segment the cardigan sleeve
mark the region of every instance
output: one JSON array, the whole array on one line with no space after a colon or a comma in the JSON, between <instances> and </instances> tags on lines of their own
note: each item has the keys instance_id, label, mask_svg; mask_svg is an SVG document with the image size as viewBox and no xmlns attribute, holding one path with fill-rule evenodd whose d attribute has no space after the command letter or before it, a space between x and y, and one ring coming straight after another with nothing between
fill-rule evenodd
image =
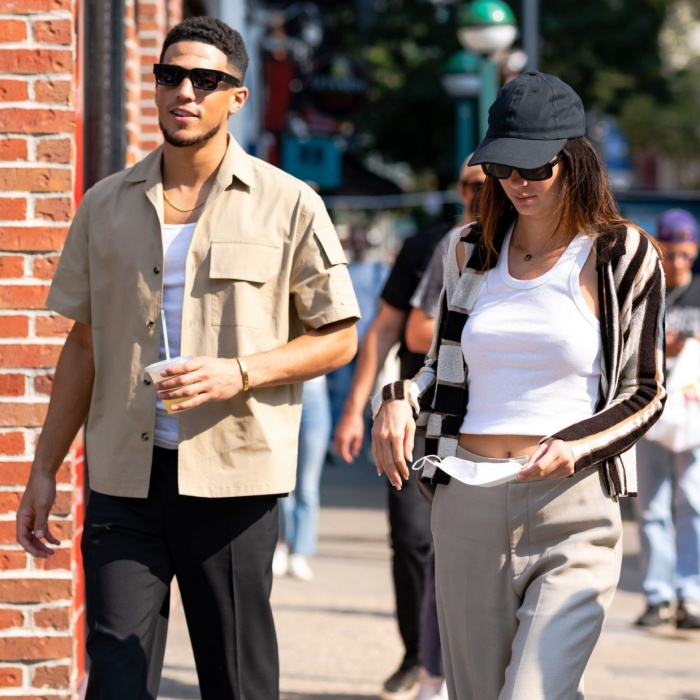
<instances>
[{"instance_id":1,"label":"cardigan sleeve","mask_svg":"<svg viewBox=\"0 0 700 700\"><path fill-rule=\"evenodd\" d=\"M656 251L644 234L630 228L627 237L627 249L624 256L614 265L609 263L602 265L599 288L601 313L601 324L605 324L603 351L607 367L606 378L608 385L606 400L601 410L589 418L571 425L544 439L553 438L566 441L574 454L576 471L595 466L608 459L623 453L633 446L660 416L665 400L665 349L664 332L665 288L663 271Z\"/></svg>"},{"instance_id":2,"label":"cardigan sleeve","mask_svg":"<svg viewBox=\"0 0 700 700\"><path fill-rule=\"evenodd\" d=\"M444 255L444 268L442 289L439 298L435 320L431 345L426 355L423 367L419 371L412 379L414 390L418 395L422 411L428 410L432 401L437 375L439 348L443 335L448 312L448 297L449 291L453 290L459 281L460 271L457 259L457 247L464 238L464 231L469 227L455 227L448 235L449 244ZM465 262L467 258L467 252L465 248ZM423 415L422 423L427 419Z\"/></svg>"}]
</instances>

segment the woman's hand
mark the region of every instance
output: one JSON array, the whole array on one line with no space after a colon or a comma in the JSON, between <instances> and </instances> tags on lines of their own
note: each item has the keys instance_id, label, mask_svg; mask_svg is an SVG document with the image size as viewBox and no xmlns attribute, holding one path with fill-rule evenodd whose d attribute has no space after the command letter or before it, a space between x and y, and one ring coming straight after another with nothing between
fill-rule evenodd
<instances>
[{"instance_id":1,"label":"woman's hand","mask_svg":"<svg viewBox=\"0 0 700 700\"><path fill-rule=\"evenodd\" d=\"M561 478L570 476L574 474L575 462L572 451L566 442L558 439L549 439L541 444L517 476L517 480L522 481L551 478Z\"/></svg>"},{"instance_id":2,"label":"woman's hand","mask_svg":"<svg viewBox=\"0 0 700 700\"><path fill-rule=\"evenodd\" d=\"M401 399L396 399L383 402L375 418L372 430L372 449L378 475L384 472L388 480L397 490L401 489L403 480L409 478L409 468L406 462L413 460L412 451L414 446L415 422L411 406L408 401Z\"/></svg>"}]
</instances>

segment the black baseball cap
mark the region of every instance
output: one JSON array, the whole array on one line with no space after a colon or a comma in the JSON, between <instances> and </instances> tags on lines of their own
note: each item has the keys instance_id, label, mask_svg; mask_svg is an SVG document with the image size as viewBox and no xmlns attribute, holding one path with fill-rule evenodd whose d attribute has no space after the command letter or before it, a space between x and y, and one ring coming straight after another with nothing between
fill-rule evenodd
<instances>
[{"instance_id":1,"label":"black baseball cap","mask_svg":"<svg viewBox=\"0 0 700 700\"><path fill-rule=\"evenodd\" d=\"M494 163L519 168L537 168L552 160L561 150L568 140L585 135L585 116L582 101L572 88L557 77L536 71L524 73L508 82L500 89L494 102L489 109L488 130L468 164Z\"/></svg>"}]
</instances>

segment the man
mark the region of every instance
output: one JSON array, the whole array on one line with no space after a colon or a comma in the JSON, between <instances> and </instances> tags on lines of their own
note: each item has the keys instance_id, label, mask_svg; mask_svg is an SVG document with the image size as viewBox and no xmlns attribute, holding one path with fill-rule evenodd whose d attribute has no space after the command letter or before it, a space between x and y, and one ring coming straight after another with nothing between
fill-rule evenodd
<instances>
[{"instance_id":1,"label":"man","mask_svg":"<svg viewBox=\"0 0 700 700\"><path fill-rule=\"evenodd\" d=\"M361 345L352 385L334 436L336 451L346 462L353 462L362 447L364 431L364 412L378 373L395 343L401 342L399 353L401 378L412 378L423 364L424 353L412 353L405 344L404 330L411 306L410 302L433 250L453 224L444 224L408 239L399 253L382 293L378 312ZM405 651L400 667L385 681L381 696L382 700L401 700L414 697L421 690L420 639L421 613L426 567L431 553L430 508L417 486L417 479L405 481L400 491L388 485L388 506L391 542L393 551L392 571L395 591L397 620ZM469 168L466 158L460 174L459 191L464 206L463 223L473 220L473 208L479 189L485 178L480 168ZM420 439L424 432L419 430L414 456L419 457L422 450Z\"/></svg>"},{"instance_id":2,"label":"man","mask_svg":"<svg viewBox=\"0 0 700 700\"><path fill-rule=\"evenodd\" d=\"M653 627L673 621L680 629L700 629L700 449L675 452L650 439L642 438L637 445L638 496L636 500L642 555L643 588L647 606L636 622L638 626ZM666 350L669 375L673 374L676 360L688 338L700 339L700 277L692 275L692 266L698 254L698 223L689 212L679 209L665 211L658 221L657 237L664 250L662 263L666 280ZM687 378L688 385L697 379L697 373Z\"/></svg>"},{"instance_id":3,"label":"man","mask_svg":"<svg viewBox=\"0 0 700 700\"><path fill-rule=\"evenodd\" d=\"M56 541L46 521L55 496L55 473L85 418L91 492L83 534L90 668L87 699L156 699L162 665L171 578L177 576L194 652L203 700L275 699L279 694L277 646L270 604L271 564L277 533L277 496L293 490L302 381L347 363L355 351L357 309L340 244L320 199L306 185L247 155L226 131L227 119L243 107L249 92L242 84L248 59L240 34L216 19L197 17L182 22L166 36L156 74L156 104L165 144L134 167L103 180L85 195L73 222L49 297L48 306L75 321L58 363L50 406L18 517L18 542L35 557L48 557ZM166 371L156 386L160 400L183 399L171 415L156 406L156 392L143 368L167 354L161 330L168 329L172 352L192 358ZM167 313L166 329L157 322L162 309Z\"/></svg>"}]
</instances>

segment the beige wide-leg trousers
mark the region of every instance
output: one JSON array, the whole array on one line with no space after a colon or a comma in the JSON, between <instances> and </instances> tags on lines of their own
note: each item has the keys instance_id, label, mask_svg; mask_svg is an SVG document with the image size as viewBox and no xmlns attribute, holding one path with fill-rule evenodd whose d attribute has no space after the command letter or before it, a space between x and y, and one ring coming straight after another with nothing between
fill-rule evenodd
<instances>
[{"instance_id":1,"label":"beige wide-leg trousers","mask_svg":"<svg viewBox=\"0 0 700 700\"><path fill-rule=\"evenodd\" d=\"M441 641L450 700L582 700L582 675L602 628L604 617L619 579L621 563L621 519L619 505L606 495L598 470L590 469L568 478L509 483L493 487L468 486L452 478L448 485L438 485L432 508L432 528L436 557L436 589ZM459 457L481 462L492 461L460 450Z\"/></svg>"}]
</instances>

